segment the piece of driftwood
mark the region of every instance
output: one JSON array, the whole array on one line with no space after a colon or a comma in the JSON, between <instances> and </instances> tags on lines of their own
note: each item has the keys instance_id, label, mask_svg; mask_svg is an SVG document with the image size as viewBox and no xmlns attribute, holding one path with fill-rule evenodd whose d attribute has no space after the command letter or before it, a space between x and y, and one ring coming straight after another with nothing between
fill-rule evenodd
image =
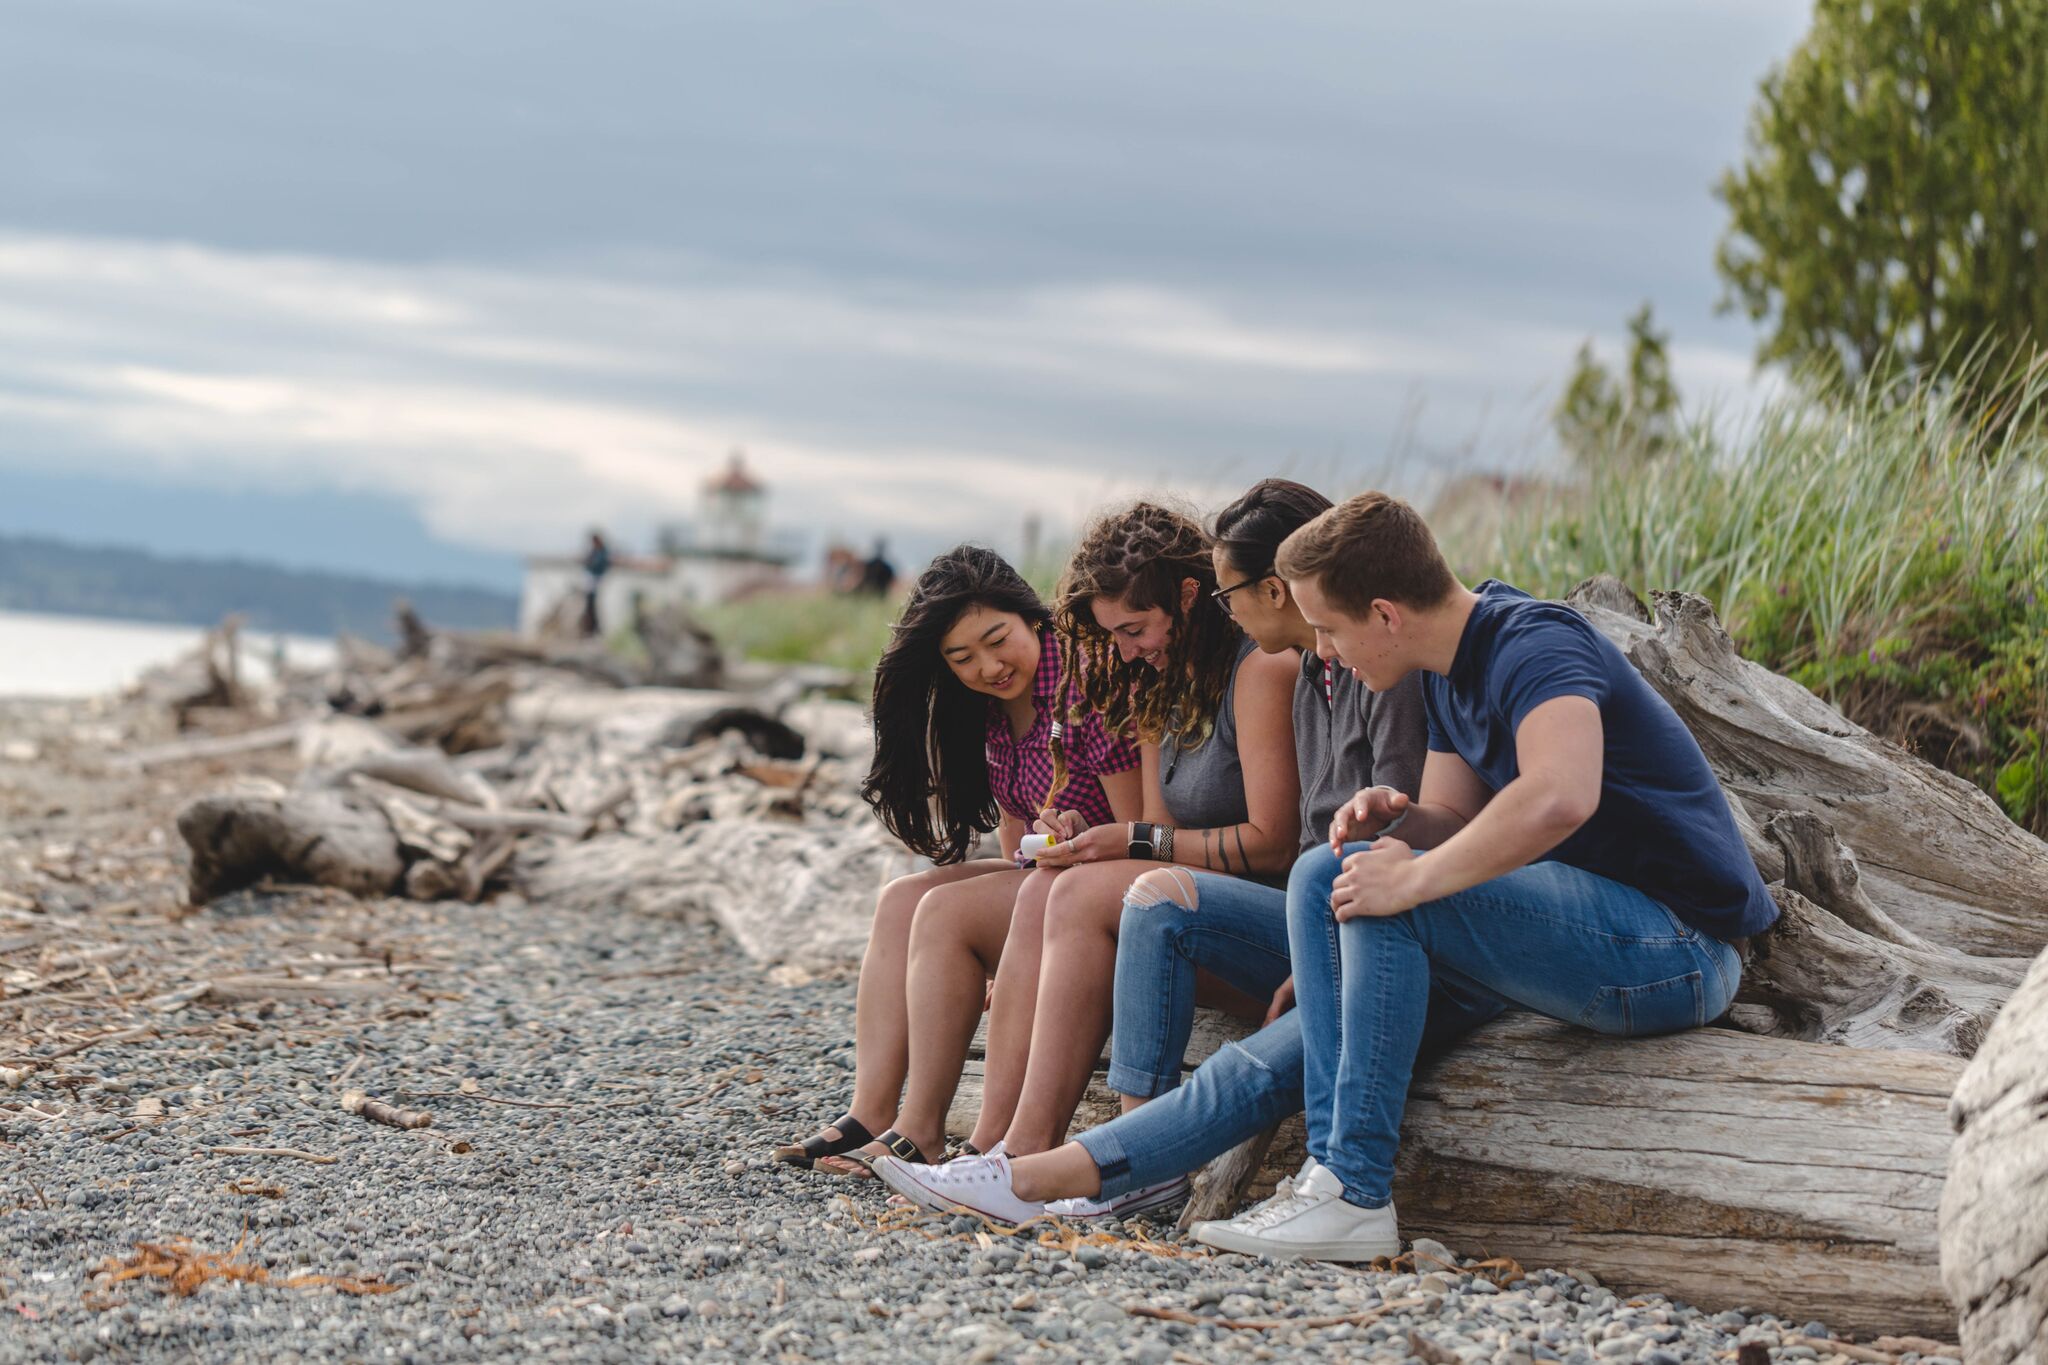
<instances>
[{"instance_id":1,"label":"piece of driftwood","mask_svg":"<svg viewBox=\"0 0 2048 1365\"><path fill-rule=\"evenodd\" d=\"M2007 1005L1955 1089L1949 1109L1955 1135L1940 1212L1943 1273L1948 1292L1959 1312L1964 1358L1974 1365L2039 1365L2048 1359L2048 953L2042 954Z\"/></svg>"},{"instance_id":2,"label":"piece of driftwood","mask_svg":"<svg viewBox=\"0 0 2048 1365\"><path fill-rule=\"evenodd\" d=\"M299 740L303 725L299 721L259 728L237 734L204 737L170 742L131 751L121 755L116 761L121 766L144 769L181 762L213 760L293 747Z\"/></svg>"},{"instance_id":3,"label":"piece of driftwood","mask_svg":"<svg viewBox=\"0 0 2048 1365\"><path fill-rule=\"evenodd\" d=\"M341 1106L345 1111L393 1128L412 1130L430 1127L433 1121L431 1112L401 1108L375 1099L360 1090L348 1090L342 1097Z\"/></svg>"},{"instance_id":4,"label":"piece of driftwood","mask_svg":"<svg viewBox=\"0 0 2048 1365\"><path fill-rule=\"evenodd\" d=\"M1925 940L1903 929L1870 903L1860 887L1856 860L1817 815L1789 810L1768 816L1763 830L1782 853L1783 879L1771 887L1781 913L1779 922L1753 942L1738 997L1737 1026L1756 1032L1860 1047L1939 1051L1965 1059L1973 1054L2001 1005L2017 986L2026 965L2023 960L1974 957Z\"/></svg>"},{"instance_id":5,"label":"piece of driftwood","mask_svg":"<svg viewBox=\"0 0 2048 1365\"><path fill-rule=\"evenodd\" d=\"M632 910L663 915L702 916L715 921L749 957L764 965L841 963L859 954L869 931L875 895L887 877L910 870L908 856L870 823L850 823L819 827L737 820L698 822L661 841L607 834L545 853L522 877L528 898L606 913Z\"/></svg>"},{"instance_id":6,"label":"piece of driftwood","mask_svg":"<svg viewBox=\"0 0 2048 1365\"><path fill-rule=\"evenodd\" d=\"M1432 1236L1468 1255L1507 1255L1526 1265L1572 1265L1592 1271L1617 1292L1660 1291L1712 1309L1751 1304L1857 1331L1951 1333L1953 1316L1940 1279L1936 1217L1949 1141L1946 1101L1964 1064L1957 1058L1904 1051L1873 1051L1708 1029L1660 1038L1614 1040L1520 1012L1503 1017L1419 1068L1410 1091L1394 1191L1404 1236ZM1298 1115L1272 1136L1253 1194L1297 1170L1307 1155ZM1112 1119L1118 1102L1097 1084L1076 1114L1077 1131ZM981 1068L969 1064L948 1127L980 1104Z\"/></svg>"},{"instance_id":7,"label":"piece of driftwood","mask_svg":"<svg viewBox=\"0 0 2048 1365\"><path fill-rule=\"evenodd\" d=\"M291 1148L240 1146L212 1146L205 1149L209 1154L229 1156L274 1156L302 1160L316 1164L329 1165L338 1163L338 1157Z\"/></svg>"},{"instance_id":8,"label":"piece of driftwood","mask_svg":"<svg viewBox=\"0 0 2048 1365\"><path fill-rule=\"evenodd\" d=\"M1868 900L1899 925L1933 943L1972 954L2030 959L2048 943L2048 846L2011 822L1987 793L1861 728L1798 683L1741 658L1708 601L1694 594L1653 593L1654 616L1614 579L1594 579L1567 599L1622 650L1693 732L1751 833L1776 811L1805 811L1822 818L1857 856ZM1769 878L1776 878L1777 849L1752 838L1752 850Z\"/></svg>"},{"instance_id":9,"label":"piece of driftwood","mask_svg":"<svg viewBox=\"0 0 2048 1365\"><path fill-rule=\"evenodd\" d=\"M1420 1069L1411 1088L1395 1191L1405 1231L1435 1237L1464 1252L1513 1256L1525 1265L1582 1265L1618 1291L1660 1290L1705 1306L1761 1302L1788 1316L1818 1318L1839 1329L1950 1334L1954 1317L1940 1282L1936 1217L1948 1147L1946 1102L1964 1063L1945 1056L1809 1044L1712 1029L1661 1038L1609 1040L1529 1015L1506 1016Z\"/></svg>"},{"instance_id":10,"label":"piece of driftwood","mask_svg":"<svg viewBox=\"0 0 2048 1365\"><path fill-rule=\"evenodd\" d=\"M398 841L386 813L364 798L336 792L307 792L284 796L220 795L197 798L178 812L177 827L192 853L189 894L197 905L267 877L332 886L364 896L385 895L398 886L405 868Z\"/></svg>"}]
</instances>

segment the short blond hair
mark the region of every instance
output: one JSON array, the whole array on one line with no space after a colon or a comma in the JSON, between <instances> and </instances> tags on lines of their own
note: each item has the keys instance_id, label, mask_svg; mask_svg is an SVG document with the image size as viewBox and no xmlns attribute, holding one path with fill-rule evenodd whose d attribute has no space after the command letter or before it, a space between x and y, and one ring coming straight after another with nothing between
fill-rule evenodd
<instances>
[{"instance_id":1,"label":"short blond hair","mask_svg":"<svg viewBox=\"0 0 2048 1365\"><path fill-rule=\"evenodd\" d=\"M1459 585L1427 524L1411 505L1396 497L1376 491L1360 494L1325 512L1292 533L1280 546L1274 565L1283 579L1313 581L1330 603L1351 617L1365 617L1374 599L1382 599L1423 611L1443 603Z\"/></svg>"}]
</instances>

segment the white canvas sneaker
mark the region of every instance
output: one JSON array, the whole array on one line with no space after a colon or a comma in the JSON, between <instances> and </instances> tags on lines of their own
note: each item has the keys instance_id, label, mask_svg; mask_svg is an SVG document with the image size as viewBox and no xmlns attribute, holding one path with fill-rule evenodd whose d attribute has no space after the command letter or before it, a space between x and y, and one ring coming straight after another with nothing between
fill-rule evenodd
<instances>
[{"instance_id":1,"label":"white canvas sneaker","mask_svg":"<svg viewBox=\"0 0 2048 1365\"><path fill-rule=\"evenodd\" d=\"M1397 1255L1401 1247L1393 1204L1377 1209L1362 1208L1342 1201L1343 1186L1334 1174L1312 1161L1294 1181L1289 1191L1232 1220L1200 1223L1192 1231L1197 1240L1219 1249L1254 1255L1350 1262Z\"/></svg>"},{"instance_id":2,"label":"white canvas sneaker","mask_svg":"<svg viewBox=\"0 0 2048 1365\"><path fill-rule=\"evenodd\" d=\"M890 1156L876 1158L873 1172L891 1189L924 1208L943 1212L958 1208L980 1213L1005 1224L1019 1224L1046 1213L1045 1204L1021 1199L1013 1193L1009 1159L1000 1153L978 1157L963 1157L938 1166L921 1165Z\"/></svg>"},{"instance_id":3,"label":"white canvas sneaker","mask_svg":"<svg viewBox=\"0 0 2048 1365\"><path fill-rule=\"evenodd\" d=\"M1081 1197L1052 1201L1045 1206L1046 1212L1065 1218L1081 1219L1127 1215L1173 1204L1186 1198L1190 1188L1190 1179L1184 1175L1167 1182L1126 1192L1109 1200Z\"/></svg>"}]
</instances>

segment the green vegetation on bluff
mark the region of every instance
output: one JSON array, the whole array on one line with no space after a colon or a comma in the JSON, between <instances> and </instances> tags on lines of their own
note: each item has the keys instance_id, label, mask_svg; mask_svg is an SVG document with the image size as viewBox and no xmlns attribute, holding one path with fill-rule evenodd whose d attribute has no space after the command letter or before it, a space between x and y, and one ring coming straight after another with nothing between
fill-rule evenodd
<instances>
[{"instance_id":1,"label":"green vegetation on bluff","mask_svg":"<svg viewBox=\"0 0 2048 1365\"><path fill-rule=\"evenodd\" d=\"M1498 576L1538 593L1561 594L1586 576L1609 572L1635 588L1692 590L1713 601L1745 655L1802 682L1865 726L1994 791L2017 823L2048 834L2048 600L2048 359L2026 379L1988 396L1968 381L1807 391L1778 398L1725 442L1701 419L1653 453L1624 439L1584 461L1577 481L1512 508L1483 542L1449 546L1461 573Z\"/></svg>"}]
</instances>

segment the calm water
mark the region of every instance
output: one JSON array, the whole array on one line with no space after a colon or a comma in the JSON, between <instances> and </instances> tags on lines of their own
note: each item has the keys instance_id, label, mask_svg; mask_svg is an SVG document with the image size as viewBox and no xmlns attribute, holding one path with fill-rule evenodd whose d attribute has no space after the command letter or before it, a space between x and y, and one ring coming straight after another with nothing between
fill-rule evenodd
<instances>
[{"instance_id":1,"label":"calm water","mask_svg":"<svg viewBox=\"0 0 2048 1365\"><path fill-rule=\"evenodd\" d=\"M81 696L119 690L153 665L174 659L199 643L207 631L197 627L0 611L0 696ZM277 636L244 632L244 665L250 678L268 677L268 663ZM333 658L332 642L285 636L287 657L297 666L315 666Z\"/></svg>"}]
</instances>

